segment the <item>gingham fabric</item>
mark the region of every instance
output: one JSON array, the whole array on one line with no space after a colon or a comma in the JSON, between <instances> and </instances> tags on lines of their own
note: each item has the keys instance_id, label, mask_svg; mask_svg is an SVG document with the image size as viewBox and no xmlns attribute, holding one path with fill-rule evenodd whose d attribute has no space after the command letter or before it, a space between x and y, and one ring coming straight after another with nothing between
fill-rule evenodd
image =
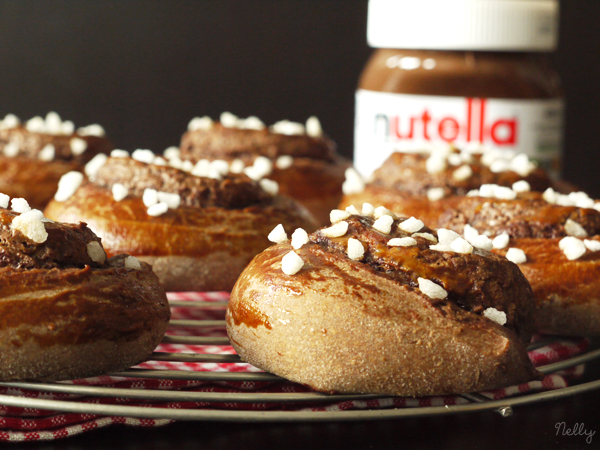
<instances>
[{"instance_id":1,"label":"gingham fabric","mask_svg":"<svg viewBox=\"0 0 600 450\"><path fill-rule=\"evenodd\" d=\"M184 409L219 409L329 411L456 405L469 402L458 396L446 396L419 398L392 397L388 398L307 404L281 403L231 403L177 402L151 403L124 398L83 397L70 394L50 393L12 388L0 386L0 394L33 398L76 401L93 404L112 404ZM116 417L104 417L90 414L58 413L50 411L0 405L0 441L25 441L58 439L114 424L121 424L143 427L156 427L171 423L166 419L143 419ZM176 390L184 388L188 391L205 392L309 392L309 388L290 382L211 382L153 379L137 379L121 377L101 376L69 382L78 385L108 386L122 388ZM562 372L549 375L542 380L482 393L490 398L499 399L532 391L559 389L567 386L569 380L579 377L583 372L583 366L578 366ZM588 339L562 339L528 353L536 367L569 358L586 350L589 345ZM246 363L194 363L147 361L136 367L162 370L251 372L260 370ZM177 353L234 354L232 346L161 344L155 351ZM182 307L172 307L172 319L223 319L225 310ZM226 293L168 293L169 301L227 301L230 296ZM178 327L169 329L168 335L226 336L224 328L192 328Z\"/></svg>"}]
</instances>

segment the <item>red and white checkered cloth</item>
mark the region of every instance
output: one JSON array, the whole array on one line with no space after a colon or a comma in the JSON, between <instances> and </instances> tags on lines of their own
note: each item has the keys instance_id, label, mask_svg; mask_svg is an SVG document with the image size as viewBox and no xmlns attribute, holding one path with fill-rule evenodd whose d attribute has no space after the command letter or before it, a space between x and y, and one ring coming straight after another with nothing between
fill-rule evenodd
<instances>
[{"instance_id":1,"label":"red and white checkered cloth","mask_svg":"<svg viewBox=\"0 0 600 450\"><path fill-rule=\"evenodd\" d=\"M177 402L151 403L124 398L83 397L67 394L32 391L0 386L0 394L44 399L67 400L93 404L112 404L184 409L308 410L317 411L350 410L455 405L469 403L460 396L445 396L418 398L393 397L378 399L344 401L335 403L296 404L290 403L233 403ZM162 426L173 421L166 419L141 419L117 417L106 417L89 414L65 413L0 405L0 441L54 440L114 424L122 424L146 427ZM137 379L121 377L101 376L70 382L79 385L91 385L123 388L175 390L184 388L188 391L203 392L309 392L309 388L290 382L212 382L156 379ZM482 393L490 398L498 399L531 391L551 390L566 387L569 379L578 378L583 372L583 366L578 366L561 372L549 375L542 380ZM557 340L545 347L529 352L530 357L537 367L569 358L586 350L590 343L587 339ZM193 363L150 361L136 367L162 370L250 372L259 370L246 363ZM158 347L157 352L220 354L235 354L232 346L162 344ZM172 307L172 319L224 319L224 309ZM173 301L228 301L229 293L169 293L168 298ZM224 328L190 328L179 327L169 329L168 335L187 335L226 336Z\"/></svg>"}]
</instances>

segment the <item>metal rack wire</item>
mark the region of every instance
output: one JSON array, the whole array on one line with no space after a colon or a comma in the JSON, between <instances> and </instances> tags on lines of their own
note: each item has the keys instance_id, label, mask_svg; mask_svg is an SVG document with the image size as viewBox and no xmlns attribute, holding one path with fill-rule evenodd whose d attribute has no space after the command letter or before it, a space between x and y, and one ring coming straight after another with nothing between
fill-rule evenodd
<instances>
[{"instance_id":1,"label":"metal rack wire","mask_svg":"<svg viewBox=\"0 0 600 450\"><path fill-rule=\"evenodd\" d=\"M513 407L572 396L600 388L600 379L556 390L540 392L497 400L475 393L460 395L470 403L456 405L379 409L307 411L275 410L170 409L153 406L132 406L117 404L100 404L77 401L82 397L106 397L145 401L156 403L174 401L220 403L280 403L298 405L316 402L326 404L350 400L367 400L385 397L376 395L332 395L313 392L279 393L235 392L197 392L193 391L123 388L100 386L86 386L62 383L0 383L2 386L47 393L73 394L77 397L69 400L52 400L19 396L0 395L0 405L106 416L183 420L266 422L277 421L300 421L367 420L440 415L479 411L495 411L503 416L513 415ZM141 369L137 368L111 375L125 377L220 382L227 381L257 381L280 382L285 380L272 374L261 372L215 372ZM230 363L242 363L237 355L199 354L154 352L148 361ZM569 359L537 368L544 374L549 374L600 358L600 349L594 349ZM167 335L162 343L197 345L229 345L229 340L223 336L187 336ZM205 327L224 328L225 320L171 320L170 329ZM225 310L228 302L171 301L171 307L204 308ZM547 345L553 340L544 340L531 345L530 350Z\"/></svg>"}]
</instances>

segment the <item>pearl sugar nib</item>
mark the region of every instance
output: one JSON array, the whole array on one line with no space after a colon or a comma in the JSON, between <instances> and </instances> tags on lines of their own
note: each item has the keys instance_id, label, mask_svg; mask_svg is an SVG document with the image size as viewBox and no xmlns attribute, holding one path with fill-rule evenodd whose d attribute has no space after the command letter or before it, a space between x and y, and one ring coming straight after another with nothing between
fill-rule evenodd
<instances>
[{"instance_id":1,"label":"pearl sugar nib","mask_svg":"<svg viewBox=\"0 0 600 450\"><path fill-rule=\"evenodd\" d=\"M501 311L498 310L492 307L490 307L483 311L483 316L499 324L500 325L505 325L507 322L507 317L505 312Z\"/></svg>"},{"instance_id":2,"label":"pearl sugar nib","mask_svg":"<svg viewBox=\"0 0 600 450\"><path fill-rule=\"evenodd\" d=\"M360 241L351 237L348 241L347 248L348 257L353 260L361 260L364 256L365 251L364 247Z\"/></svg>"},{"instance_id":3,"label":"pearl sugar nib","mask_svg":"<svg viewBox=\"0 0 600 450\"><path fill-rule=\"evenodd\" d=\"M287 235L282 224L279 224L269 233L268 238L269 241L279 244L286 242L288 239Z\"/></svg>"},{"instance_id":4,"label":"pearl sugar nib","mask_svg":"<svg viewBox=\"0 0 600 450\"><path fill-rule=\"evenodd\" d=\"M292 251L285 255L282 259L282 271L287 275L294 275L300 271L304 267L304 262L298 254Z\"/></svg>"},{"instance_id":5,"label":"pearl sugar nib","mask_svg":"<svg viewBox=\"0 0 600 450\"><path fill-rule=\"evenodd\" d=\"M294 249L298 249L300 248L305 244L309 242L309 238L308 234L304 229L300 228L297 228L292 235L291 244ZM286 238L287 240L287 235Z\"/></svg>"},{"instance_id":6,"label":"pearl sugar nib","mask_svg":"<svg viewBox=\"0 0 600 450\"><path fill-rule=\"evenodd\" d=\"M435 299L445 299L448 295L447 291L437 284L429 280L419 277L418 280L419 289L426 295L430 298Z\"/></svg>"}]
</instances>

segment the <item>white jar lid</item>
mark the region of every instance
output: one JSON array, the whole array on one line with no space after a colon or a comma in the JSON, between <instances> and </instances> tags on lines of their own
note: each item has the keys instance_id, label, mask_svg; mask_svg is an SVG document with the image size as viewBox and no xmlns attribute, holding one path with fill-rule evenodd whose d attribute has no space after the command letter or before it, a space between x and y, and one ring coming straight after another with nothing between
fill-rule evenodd
<instances>
[{"instance_id":1,"label":"white jar lid","mask_svg":"<svg viewBox=\"0 0 600 450\"><path fill-rule=\"evenodd\" d=\"M553 51L557 46L559 6L558 0L369 0L367 39L370 46L378 48L461 50L525 51Z\"/></svg>"}]
</instances>

